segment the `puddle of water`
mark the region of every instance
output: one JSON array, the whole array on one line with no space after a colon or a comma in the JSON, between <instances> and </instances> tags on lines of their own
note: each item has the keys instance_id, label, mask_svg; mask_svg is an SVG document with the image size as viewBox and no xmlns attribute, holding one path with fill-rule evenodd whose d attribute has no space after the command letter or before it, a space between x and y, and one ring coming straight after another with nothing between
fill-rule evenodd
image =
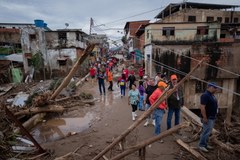
<instances>
[{"instance_id":1,"label":"puddle of water","mask_svg":"<svg viewBox=\"0 0 240 160\"><path fill-rule=\"evenodd\" d=\"M65 137L71 132L81 132L85 130L90 127L90 123L92 119L93 121L94 115L93 113L86 113L84 117L68 118L61 118L51 119L44 123L42 123L38 125L33 129L31 133L36 140L40 143L48 142L57 140Z\"/></svg>"}]
</instances>

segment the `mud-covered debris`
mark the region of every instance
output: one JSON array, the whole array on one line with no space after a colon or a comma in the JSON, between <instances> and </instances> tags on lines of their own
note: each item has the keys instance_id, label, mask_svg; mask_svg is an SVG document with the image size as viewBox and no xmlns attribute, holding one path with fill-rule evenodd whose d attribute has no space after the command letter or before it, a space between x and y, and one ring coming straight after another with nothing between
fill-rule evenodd
<instances>
[{"instance_id":1,"label":"mud-covered debris","mask_svg":"<svg viewBox=\"0 0 240 160\"><path fill-rule=\"evenodd\" d=\"M83 99L93 99L93 95L89 93L82 92L82 94L81 92L79 96Z\"/></svg>"}]
</instances>

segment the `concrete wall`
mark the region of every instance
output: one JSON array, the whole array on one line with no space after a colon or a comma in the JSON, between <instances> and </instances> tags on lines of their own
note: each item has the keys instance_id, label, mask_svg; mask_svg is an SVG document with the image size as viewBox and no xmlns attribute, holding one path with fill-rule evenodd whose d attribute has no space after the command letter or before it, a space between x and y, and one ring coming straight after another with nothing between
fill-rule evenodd
<instances>
[{"instance_id":1,"label":"concrete wall","mask_svg":"<svg viewBox=\"0 0 240 160\"><path fill-rule=\"evenodd\" d=\"M73 47L85 49L86 48L86 44L83 40L81 41L76 40L76 34L81 34L78 32L67 32L67 38L66 45L62 46L59 43L58 34L57 30L56 32L46 32L46 38L47 44L47 48L69 48ZM79 35L80 37L83 35Z\"/></svg>"},{"instance_id":2,"label":"concrete wall","mask_svg":"<svg viewBox=\"0 0 240 160\"><path fill-rule=\"evenodd\" d=\"M233 98L233 93L230 91L236 91L236 79L222 79L215 82L217 82L219 86L223 88L223 90L219 89L219 90L215 95L218 101L219 107L222 108L232 108ZM192 109L198 109L200 105L200 96L201 96L203 92L199 93L196 93L196 80L188 80L190 81L186 81L184 85L184 98L185 106ZM205 88L204 91L206 88L205 86Z\"/></svg>"},{"instance_id":3,"label":"concrete wall","mask_svg":"<svg viewBox=\"0 0 240 160\"><path fill-rule=\"evenodd\" d=\"M0 28L0 42L7 43L19 44L21 43L20 40L20 30L18 29L6 29L6 28L4 29Z\"/></svg>"},{"instance_id":4,"label":"concrete wall","mask_svg":"<svg viewBox=\"0 0 240 160\"><path fill-rule=\"evenodd\" d=\"M23 59L24 69L25 73L29 72L29 68L30 69L28 65L26 54L32 54L32 55L38 52L39 51L43 54L43 58L46 60L48 60L46 56L46 47L45 34L44 29L40 28L35 28L35 27L33 28L25 28L21 29L21 42L23 54ZM35 35L35 39L30 39L30 35ZM48 62L47 61L43 61L45 62L45 64L46 66Z\"/></svg>"},{"instance_id":5,"label":"concrete wall","mask_svg":"<svg viewBox=\"0 0 240 160\"><path fill-rule=\"evenodd\" d=\"M217 21L217 17L222 17L222 23L225 23L225 17L228 17L231 23L231 18L233 23L234 18L238 18L238 24L240 21L240 11L238 11L232 12L232 17L231 15L231 11L216 10L212 10L198 9L192 8L190 9L184 9L178 12L173 13L171 16L166 17L161 21L165 23L170 22L188 22L188 16L196 16L196 22L205 22L207 21L207 17L214 17L214 21Z\"/></svg>"},{"instance_id":6,"label":"concrete wall","mask_svg":"<svg viewBox=\"0 0 240 160\"><path fill-rule=\"evenodd\" d=\"M168 23L166 24L152 24L148 25L145 29L145 45L148 44L149 44L153 41L162 41L160 42L169 41L201 41L205 39L219 39L220 37L220 24L214 23ZM209 28L209 30L208 35L197 35L197 27L200 26L208 26ZM174 27L175 29L175 34L170 36L163 35L163 28L166 27ZM147 34L147 33L149 33L149 38Z\"/></svg>"},{"instance_id":7,"label":"concrete wall","mask_svg":"<svg viewBox=\"0 0 240 160\"><path fill-rule=\"evenodd\" d=\"M74 63L75 62L77 57L77 53L76 48L68 48L66 49L48 49L47 52L47 56L49 60L49 63L50 67L52 70L56 69L60 69L59 64L57 60L58 58L63 57L68 57L69 65ZM69 68L71 67L70 65Z\"/></svg>"}]
</instances>

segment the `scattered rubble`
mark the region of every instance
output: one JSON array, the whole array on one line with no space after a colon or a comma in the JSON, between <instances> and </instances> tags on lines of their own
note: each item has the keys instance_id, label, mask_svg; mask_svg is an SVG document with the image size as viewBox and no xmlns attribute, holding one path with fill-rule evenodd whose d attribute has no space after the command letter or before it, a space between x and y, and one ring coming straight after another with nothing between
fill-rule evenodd
<instances>
[{"instance_id":1,"label":"scattered rubble","mask_svg":"<svg viewBox=\"0 0 240 160\"><path fill-rule=\"evenodd\" d=\"M79 105L83 107L87 104L88 106L93 105L95 101L92 95L88 93L81 92L80 94L76 94L76 85L75 81L71 81L66 89L63 91L68 93L65 95L59 95L57 100L48 100L52 94L51 88L55 89L59 85L59 81L52 82L50 81L44 81L39 83L38 82L34 82L27 84L22 83L18 85L9 85L6 87L1 87L0 92L1 96L0 97L0 131L0 159L5 159L13 157L22 159L24 157L37 157L42 158L48 154L40 154L36 156L38 149L34 146L32 142L27 139L24 135L18 135L20 130L13 123L6 115L3 106L7 106L8 109L20 120L24 127L25 127L29 130L34 127L37 123L42 122L44 117L48 114L52 112L58 113L62 113L67 110L73 108L79 108ZM71 136L77 134L76 132L70 132L65 136ZM45 117L51 117L50 115Z\"/></svg>"}]
</instances>

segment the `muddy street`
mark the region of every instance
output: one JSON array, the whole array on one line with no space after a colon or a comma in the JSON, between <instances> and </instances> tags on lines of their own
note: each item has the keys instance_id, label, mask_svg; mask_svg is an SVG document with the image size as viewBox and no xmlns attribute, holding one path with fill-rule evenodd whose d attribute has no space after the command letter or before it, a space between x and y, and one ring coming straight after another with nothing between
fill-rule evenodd
<instances>
[{"instance_id":1,"label":"muddy street","mask_svg":"<svg viewBox=\"0 0 240 160\"><path fill-rule=\"evenodd\" d=\"M74 150L78 147L81 146L77 153L81 155L83 159L91 159L102 150L110 143L133 123L131 116L131 106L128 105L127 100L127 93L125 97L121 97L119 88L115 81L113 87L114 91L108 91L106 96L100 94L98 88L97 82L92 83L87 81L80 89L93 94L93 95L97 100L94 106L88 107L84 107L84 113L85 121L79 117L77 112L64 114L64 117L68 114L72 115L76 115L76 118L70 118L73 120L68 124L66 120L64 124L63 123L61 127L61 121L58 127L63 134L74 132L80 132L75 135L66 137L66 138L57 141L47 142L49 143L43 142L42 146L47 149L54 150L54 156L61 156L66 154ZM164 138L164 143L157 142L147 147L147 159L158 159L159 156L163 157L167 159L173 159L178 148L174 141L174 138L170 136L171 137ZM149 125L148 127L144 127L143 125L145 121L131 133L127 137L127 145L134 145L138 142L147 138L154 136L154 125ZM166 116L165 114L162 127L163 131L166 130ZM55 139L53 135L60 137L59 131L54 133L55 134L50 135L51 139ZM138 159L137 153L130 156L129 155L129 159ZM139 116L145 112L143 111L136 111ZM119 153L119 149L116 149L115 153ZM49 121L50 126L52 121ZM60 119L64 121L64 118Z\"/></svg>"}]
</instances>

